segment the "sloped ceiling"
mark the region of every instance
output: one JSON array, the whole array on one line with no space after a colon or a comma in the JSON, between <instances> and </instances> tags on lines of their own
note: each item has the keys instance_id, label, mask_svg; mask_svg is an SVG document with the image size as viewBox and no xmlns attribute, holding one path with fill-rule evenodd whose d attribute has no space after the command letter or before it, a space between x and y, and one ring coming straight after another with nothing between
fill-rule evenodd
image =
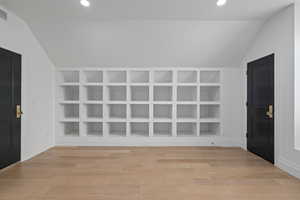
<instances>
[{"instance_id":1,"label":"sloped ceiling","mask_svg":"<svg viewBox=\"0 0 300 200\"><path fill-rule=\"evenodd\" d=\"M133 66L137 67L182 66L223 67L235 67L239 65L246 51L265 20L279 10L289 5L293 0L228 0L228 5L222 8L217 8L214 0L100 0L90 0L93 5L89 8L84 8L79 4L79 0L28 0L24 1L14 0L2 0L3 5L24 19L29 25L57 67L72 66L78 67L95 66L111 66L122 67Z\"/></svg>"}]
</instances>

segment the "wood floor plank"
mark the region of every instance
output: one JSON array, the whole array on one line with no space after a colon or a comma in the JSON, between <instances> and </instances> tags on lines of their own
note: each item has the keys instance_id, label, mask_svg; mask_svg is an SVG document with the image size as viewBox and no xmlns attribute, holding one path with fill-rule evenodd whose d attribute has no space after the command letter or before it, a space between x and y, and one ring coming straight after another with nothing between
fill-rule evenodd
<instances>
[{"instance_id":1,"label":"wood floor plank","mask_svg":"<svg viewBox=\"0 0 300 200\"><path fill-rule=\"evenodd\" d=\"M0 200L97 200L180 200L184 199L193 200L205 199L211 200L300 200L300 180L292 177L269 163L250 153L238 148L196 147L77 147L55 147L25 162L21 163L0 172Z\"/></svg>"}]
</instances>

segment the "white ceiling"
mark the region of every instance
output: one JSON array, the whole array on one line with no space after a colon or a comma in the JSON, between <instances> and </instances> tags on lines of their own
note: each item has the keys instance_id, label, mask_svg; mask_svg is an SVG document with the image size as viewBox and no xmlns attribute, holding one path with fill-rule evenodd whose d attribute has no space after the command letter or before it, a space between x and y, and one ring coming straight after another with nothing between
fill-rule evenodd
<instances>
[{"instance_id":1,"label":"white ceiling","mask_svg":"<svg viewBox=\"0 0 300 200\"><path fill-rule=\"evenodd\" d=\"M21 17L27 22L54 63L58 66L149 66L175 66L234 67L239 65L246 51L265 20L280 10L291 4L295 0L228 0L228 4L224 7L220 8L216 6L216 0L91 0L91 8L85 8L80 5L79 0L0 0L4 6Z\"/></svg>"},{"instance_id":2,"label":"white ceiling","mask_svg":"<svg viewBox=\"0 0 300 200\"><path fill-rule=\"evenodd\" d=\"M37 18L49 20L59 18L73 18L106 19L185 19L208 20L250 20L267 18L275 12L287 6L296 0L228 0L228 4L224 7L220 8L216 7L216 0L91 0L91 8L85 9L79 4L79 0L1 0L4 5L18 13L22 17L33 20Z\"/></svg>"},{"instance_id":3,"label":"white ceiling","mask_svg":"<svg viewBox=\"0 0 300 200\"><path fill-rule=\"evenodd\" d=\"M216 0L90 0L92 5L89 9L85 9L79 4L79 0L2 0L3 4L15 11L21 16L30 19L40 18L44 19L67 18L77 18L102 19L186 19L209 20L244 20L263 19L268 17L277 11L285 7L294 2L294 0L228 0L228 3L225 7L221 8L216 7Z\"/></svg>"}]
</instances>

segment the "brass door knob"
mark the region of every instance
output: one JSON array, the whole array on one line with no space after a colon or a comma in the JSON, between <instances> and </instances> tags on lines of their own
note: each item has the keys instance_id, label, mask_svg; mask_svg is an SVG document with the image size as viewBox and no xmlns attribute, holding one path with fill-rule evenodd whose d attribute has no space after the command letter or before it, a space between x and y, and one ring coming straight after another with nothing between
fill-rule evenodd
<instances>
[{"instance_id":1,"label":"brass door knob","mask_svg":"<svg viewBox=\"0 0 300 200\"><path fill-rule=\"evenodd\" d=\"M23 113L21 109L21 105L16 105L16 118L19 119L20 119Z\"/></svg>"},{"instance_id":2,"label":"brass door knob","mask_svg":"<svg viewBox=\"0 0 300 200\"><path fill-rule=\"evenodd\" d=\"M273 105L269 105L268 108L267 112L266 113L267 116L271 119L273 119Z\"/></svg>"}]
</instances>

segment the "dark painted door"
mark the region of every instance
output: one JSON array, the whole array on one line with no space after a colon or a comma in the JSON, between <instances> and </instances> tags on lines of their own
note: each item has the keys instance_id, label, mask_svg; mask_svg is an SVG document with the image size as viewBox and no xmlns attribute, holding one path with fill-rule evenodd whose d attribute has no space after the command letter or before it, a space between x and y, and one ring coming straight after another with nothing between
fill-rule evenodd
<instances>
[{"instance_id":1,"label":"dark painted door","mask_svg":"<svg viewBox=\"0 0 300 200\"><path fill-rule=\"evenodd\" d=\"M20 161L21 145L21 55L15 53L4 49L0 48L0 169L1 169L19 161Z\"/></svg>"},{"instance_id":2,"label":"dark painted door","mask_svg":"<svg viewBox=\"0 0 300 200\"><path fill-rule=\"evenodd\" d=\"M247 110L247 147L249 151L259 156L272 163L274 163L274 54L267 56L249 63L248 64L248 78L247 82L248 86L247 97L248 95Z\"/></svg>"}]
</instances>

